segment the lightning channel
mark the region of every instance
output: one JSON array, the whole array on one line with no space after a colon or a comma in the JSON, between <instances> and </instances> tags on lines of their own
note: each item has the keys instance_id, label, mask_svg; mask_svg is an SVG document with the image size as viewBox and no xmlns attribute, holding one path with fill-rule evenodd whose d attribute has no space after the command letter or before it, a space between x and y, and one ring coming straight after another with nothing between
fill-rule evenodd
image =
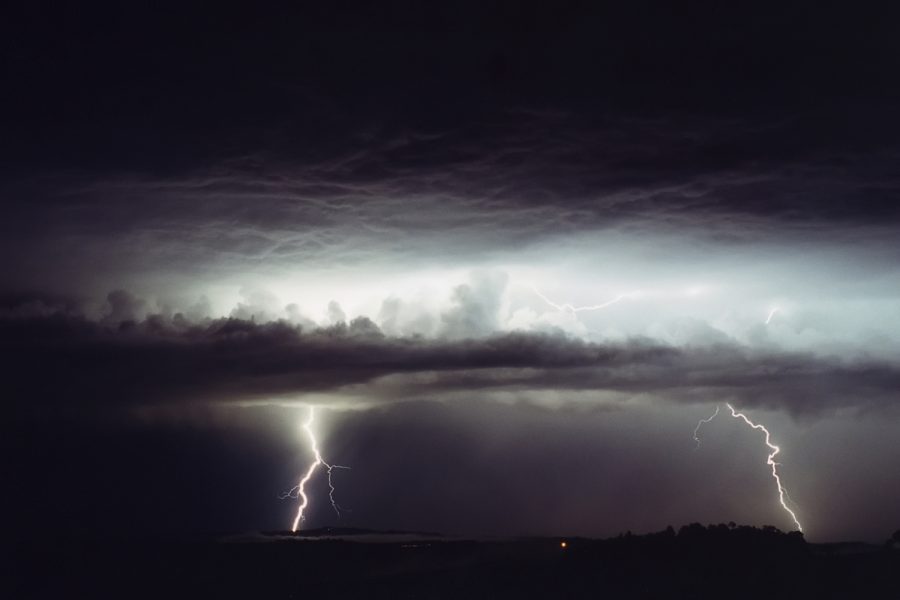
<instances>
[{"instance_id":1,"label":"lightning channel","mask_svg":"<svg viewBox=\"0 0 900 600\"><path fill-rule=\"evenodd\" d=\"M798 531L803 532L802 527L795 513L787 504L788 493L782 484L781 479L777 467L781 464L775 461L775 456L780 453L780 448L771 442L771 434L763 425L755 423L748 418L745 414L736 411L731 404L725 403L734 418L740 419L750 427L762 431L765 436L765 444L770 450L767 460L767 465L771 466L771 472L777 486L779 497L779 501L782 507L790 516L796 526Z\"/></svg>"},{"instance_id":2,"label":"lightning channel","mask_svg":"<svg viewBox=\"0 0 900 600\"><path fill-rule=\"evenodd\" d=\"M701 429L702 425L708 423L714 419L719 413L720 407L717 405L714 413L710 417L700 420L694 430L693 438L696 443L695 450L700 448L701 444L701 441L699 437L699 430Z\"/></svg>"},{"instance_id":3,"label":"lightning channel","mask_svg":"<svg viewBox=\"0 0 900 600\"><path fill-rule=\"evenodd\" d=\"M563 312L567 312L576 313L586 311L594 311L604 309L620 302L623 300L638 296L640 292L634 291L620 294L608 301L593 305L575 306L569 303L557 304L544 295L534 286L531 287L532 291L547 304L557 310Z\"/></svg>"},{"instance_id":4,"label":"lightning channel","mask_svg":"<svg viewBox=\"0 0 900 600\"><path fill-rule=\"evenodd\" d=\"M306 492L306 486L320 466L325 466L329 491L328 495L332 507L338 516L341 516L341 508L334 498L335 488L332 477L333 469L349 469L350 467L339 465L333 465L325 461L322 457L319 449L317 440L312 428L315 417L315 408L310 406L307 420L303 423L303 428L307 435L314 459L295 487L280 495L281 499L291 498L300 500L295 517L292 524L292 532L296 532L299 528L304 519L304 513L309 505L309 498Z\"/></svg>"},{"instance_id":5,"label":"lightning channel","mask_svg":"<svg viewBox=\"0 0 900 600\"><path fill-rule=\"evenodd\" d=\"M771 321L774 316L780 310L776 307L771 309L765 321L766 325L770 324Z\"/></svg>"}]
</instances>

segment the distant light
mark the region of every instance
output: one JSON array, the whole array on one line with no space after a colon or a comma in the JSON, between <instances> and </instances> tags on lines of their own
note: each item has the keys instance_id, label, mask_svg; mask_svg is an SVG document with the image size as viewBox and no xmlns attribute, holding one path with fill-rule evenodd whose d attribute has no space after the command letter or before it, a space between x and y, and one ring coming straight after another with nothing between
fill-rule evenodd
<instances>
[{"instance_id":1,"label":"distant light","mask_svg":"<svg viewBox=\"0 0 900 600\"><path fill-rule=\"evenodd\" d=\"M567 547L567 542L565 541L561 541L560 544L560 548L562 549L566 549Z\"/></svg>"}]
</instances>

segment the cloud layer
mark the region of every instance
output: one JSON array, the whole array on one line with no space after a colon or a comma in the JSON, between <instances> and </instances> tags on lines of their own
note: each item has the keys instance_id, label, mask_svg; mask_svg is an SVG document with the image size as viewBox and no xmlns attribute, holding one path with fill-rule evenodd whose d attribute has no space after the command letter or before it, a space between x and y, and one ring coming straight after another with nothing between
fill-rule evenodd
<instances>
[{"instance_id":1,"label":"cloud layer","mask_svg":"<svg viewBox=\"0 0 900 600\"><path fill-rule=\"evenodd\" d=\"M188 322L181 314L171 319L156 315L141 321L93 322L82 317L60 314L5 318L0 322L12 412L54 414L151 405L235 402L300 401L312 394L331 395L334 402L360 403L364 406L387 402L508 391L539 400L542 392L588 391L599 402L643 396L678 402L734 401L742 405L780 410L796 415L818 415L842 409L891 411L896 407L900 373L894 365L878 359L849 360L803 353L754 349L726 341L697 346L675 346L648 339L601 343L588 342L562 334L515 332L466 335L469 320L483 317L480 306L470 311L464 300L448 318L453 334L431 338L386 336L374 322L362 317L328 327L308 329L282 321L263 323L233 318ZM114 295L114 315L123 311L121 297Z\"/></svg>"}]
</instances>

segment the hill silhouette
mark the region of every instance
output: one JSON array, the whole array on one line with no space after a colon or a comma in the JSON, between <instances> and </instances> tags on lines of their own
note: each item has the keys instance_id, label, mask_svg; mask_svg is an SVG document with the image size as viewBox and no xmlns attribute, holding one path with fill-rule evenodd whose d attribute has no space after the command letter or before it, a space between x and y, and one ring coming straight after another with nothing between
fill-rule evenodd
<instances>
[{"instance_id":1,"label":"hill silhouette","mask_svg":"<svg viewBox=\"0 0 900 600\"><path fill-rule=\"evenodd\" d=\"M17 543L14 572L15 598L81 597L116 598L538 598L801 598L894 597L896 573L900 572L900 550L889 542L881 546L858 544L808 544L799 532L784 533L772 527L692 524L645 535L626 533L610 539L564 538L533 538L494 540L467 540L404 532L325 528L295 536L278 531L242 537L183 540L34 540Z\"/></svg>"}]
</instances>

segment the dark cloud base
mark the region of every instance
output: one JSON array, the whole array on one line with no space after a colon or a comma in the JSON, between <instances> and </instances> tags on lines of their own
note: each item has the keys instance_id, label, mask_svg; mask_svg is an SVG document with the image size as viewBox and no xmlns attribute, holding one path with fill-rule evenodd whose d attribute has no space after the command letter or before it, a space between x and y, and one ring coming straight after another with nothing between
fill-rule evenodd
<instances>
[{"instance_id":1,"label":"dark cloud base","mask_svg":"<svg viewBox=\"0 0 900 600\"><path fill-rule=\"evenodd\" d=\"M178 314L171 318L155 315L142 321L94 322L73 314L0 318L3 362L7 370L8 408L12 414L90 413L107 408L147 405L288 399L314 392L350 395L375 403L440 395L446 392L489 390L591 390L618 393L619 397L645 394L672 401L707 402L726 400L808 416L839 409L893 410L896 406L900 372L886 361L827 358L811 354L752 349L728 342L678 347L643 338L620 343L591 343L559 334L508 332L465 338L388 337L371 321L363 317L324 328L305 329L282 321L266 323L230 318L190 322Z\"/></svg>"}]
</instances>

